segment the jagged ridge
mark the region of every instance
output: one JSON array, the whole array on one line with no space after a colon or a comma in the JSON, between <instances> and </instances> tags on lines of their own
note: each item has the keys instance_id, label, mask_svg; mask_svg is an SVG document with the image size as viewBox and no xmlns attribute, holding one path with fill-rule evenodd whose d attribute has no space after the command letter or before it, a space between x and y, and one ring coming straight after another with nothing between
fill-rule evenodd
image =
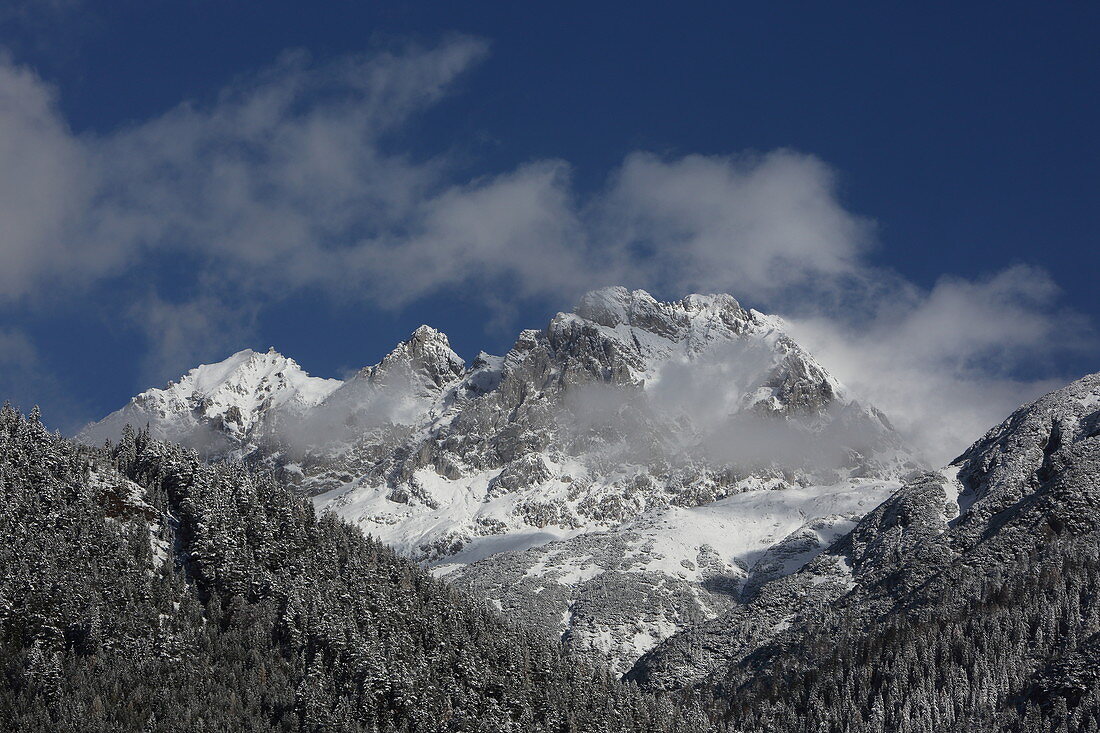
<instances>
[{"instance_id":1,"label":"jagged ridge","mask_svg":"<svg viewBox=\"0 0 1100 733\"><path fill-rule=\"evenodd\" d=\"M718 614L768 545L740 552L706 539L670 545L662 528L685 520L684 511L748 492L797 487L807 495L770 515L768 532L749 533L773 544L804 524L838 514L859 516L893 488L889 482L917 465L881 413L856 401L814 358L783 333L782 320L744 308L729 295L693 295L676 302L662 303L643 291L609 288L584 295L573 313L558 313L542 331L524 330L504 357L482 354L467 368L440 332L423 326L380 362L341 384L325 383L325 394L304 410L273 400L251 409L251 431L224 430L223 408L187 418L223 438L230 454L275 467L303 493L416 558L446 571L507 551L520 551L598 531L623 533L607 541L613 549L587 577L559 576L568 588L540 612L579 645L615 652L620 666L685 623ZM621 580L637 589L648 620L640 626L615 622L622 610L589 610L587 629L573 628L568 611L578 601L573 587L615 569L634 572ZM660 604L637 584L652 566L618 557L648 545L661 547L658 575L674 585L675 604ZM718 524L736 534L762 519L732 503L716 505ZM463 572L461 580L485 587L500 569L489 562ZM549 548L562 564L575 564L586 543ZM86 435L116 427L121 418L118 412ZM531 600L489 594L506 608ZM832 497L852 496L840 511ZM235 376L234 356L221 371ZM221 386L207 391L239 395ZM174 414L156 418L174 424Z\"/></svg>"}]
</instances>

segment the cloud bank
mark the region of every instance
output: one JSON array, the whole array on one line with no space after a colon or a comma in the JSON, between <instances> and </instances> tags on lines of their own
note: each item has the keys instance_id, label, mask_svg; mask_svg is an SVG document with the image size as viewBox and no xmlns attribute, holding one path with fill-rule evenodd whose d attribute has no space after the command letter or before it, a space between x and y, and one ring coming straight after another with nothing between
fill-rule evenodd
<instances>
[{"instance_id":1,"label":"cloud bank","mask_svg":"<svg viewBox=\"0 0 1100 733\"><path fill-rule=\"evenodd\" d=\"M460 37L438 47L312 64L304 54L286 54L272 69L238 80L207 104L184 103L160 116L102 136L74 135L59 114L55 92L30 70L7 62L0 64L0 156L5 248L0 256L0 299L35 298L46 282L86 289L151 257L181 256L194 263L201 296L217 295L227 283L261 297L312 286L396 307L448 287L508 281L521 297L572 295L594 285L623 281L682 290L735 287L741 298L763 300L797 286L855 273L871 227L838 204L833 173L818 159L785 150L757 156L661 158L644 152L630 155L593 200L577 201L564 160L535 160L510 171L458 182L447 155L416 159L395 149L391 139L413 115L441 99L458 76L487 53L484 43Z\"/></svg>"},{"instance_id":2,"label":"cloud bank","mask_svg":"<svg viewBox=\"0 0 1100 733\"><path fill-rule=\"evenodd\" d=\"M934 460L946 458L1015 405L1045 388L1059 354L1083 342L1083 323L1058 311L1056 288L1042 272L1015 266L975 282L946 277L928 291L870 265L866 254L876 245L874 223L845 209L834 170L814 156L787 150L732 156L629 154L596 194L582 197L573 188L569 162L539 159L492 175L469 177L447 152L413 154L402 135L416 115L439 102L488 51L485 42L456 36L439 44L314 63L306 54L288 53L269 69L237 79L209 101L186 102L158 116L100 135L75 133L59 113L56 92L30 69L0 58L0 308L47 308L49 298L94 299L99 288L123 289L136 304L125 317L150 337L149 372L160 379L188 368L202 339L219 339L229 351L246 337L260 310L289 295L309 291L392 309L447 290L479 288L505 304L540 298L566 306L584 289L610 284L643 287L672 298L693 291L728 291L744 302L789 316L796 335L845 381L880 405ZM187 280L171 294L157 291L142 275L170 262Z\"/></svg>"},{"instance_id":3,"label":"cloud bank","mask_svg":"<svg viewBox=\"0 0 1100 733\"><path fill-rule=\"evenodd\" d=\"M822 314L788 320L791 334L858 394L883 409L934 465L944 465L1014 409L1077 376L1060 373L1059 364L1065 358L1096 352L1093 328L1085 319L1058 306L1059 289L1042 270L1017 264L976 282L945 275L927 292L894 278L888 293L872 307L841 316Z\"/></svg>"}]
</instances>

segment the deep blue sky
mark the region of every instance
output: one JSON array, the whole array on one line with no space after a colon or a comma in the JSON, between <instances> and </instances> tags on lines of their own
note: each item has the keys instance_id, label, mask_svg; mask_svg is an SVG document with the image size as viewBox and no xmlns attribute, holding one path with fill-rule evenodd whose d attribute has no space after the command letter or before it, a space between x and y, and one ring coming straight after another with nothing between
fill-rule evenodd
<instances>
[{"instance_id":1,"label":"deep blue sky","mask_svg":"<svg viewBox=\"0 0 1100 733\"><path fill-rule=\"evenodd\" d=\"M1065 294L1060 304L1099 321L1100 119L1100 5L1089 3L798 4L788 3L448 3L122 2L68 5L46 11L31 4L0 19L0 46L58 90L59 109L75 134L105 134L163 113L185 99L209 100L236 77L268 66L286 49L304 49L320 61L416 39L429 46L452 31L488 40L490 54L456 84L455 92L402 131L402 143L412 156L449 151L463 160L463 177L509 170L534 159L555 158L571 162L578 197L597 190L631 150L673 156L790 148L819 157L839 174L844 208L877 222L877 244L869 263L891 268L918 286L929 287L943 274L980 278L1017 262L1045 267ZM508 348L517 327L538 327L563 304L548 298L520 301L506 326L485 327L491 315L477 294L462 299L445 292L390 313L366 304L332 305L305 292L264 309L248 347L274 345L313 372L327 376L374 361L423 320L446 330L461 355ZM60 302L53 308L0 307L0 323L30 334L44 367L57 377L49 395L11 394L18 403L52 402L63 425L112 410L145 385L139 362L144 336L83 302ZM170 278L178 262L161 263ZM1083 361L1066 370L1081 372L1090 366Z\"/></svg>"}]
</instances>

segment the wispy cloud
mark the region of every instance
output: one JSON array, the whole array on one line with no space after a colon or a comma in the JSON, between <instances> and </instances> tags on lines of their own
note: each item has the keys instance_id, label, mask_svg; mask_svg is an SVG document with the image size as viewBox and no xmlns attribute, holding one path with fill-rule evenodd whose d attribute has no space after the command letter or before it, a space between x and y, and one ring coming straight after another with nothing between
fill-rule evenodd
<instances>
[{"instance_id":1,"label":"wispy cloud","mask_svg":"<svg viewBox=\"0 0 1100 733\"><path fill-rule=\"evenodd\" d=\"M0 58L0 306L35 308L63 298L92 302L103 288L123 288L138 305L126 317L151 338L145 373L160 380L184 369L201 349L246 336L265 306L306 290L394 309L446 289L479 288L505 310L528 298L550 299L566 307L579 292L596 285L623 284L674 297L695 290L728 292L753 305L788 315L798 335L841 377L879 403L934 457L947 456L1014 404L1044 388L1057 373L1058 349L1083 343L1081 324L1059 311L1057 290L1041 271L1012 267L978 282L946 278L929 291L871 265L867 253L877 245L873 222L846 209L835 172L819 158L786 149L758 155L661 157L644 151L628 155L597 194L583 198L573 188L569 162L536 159L509 171L471 179L443 152L414 155L398 145L410 119L452 92L456 80L487 54L485 42L455 36L439 44L315 63L303 53L288 53L269 69L238 79L209 101L185 102L157 117L102 135L74 134L60 114L55 91L28 68ZM178 288L150 294L149 270L177 261Z\"/></svg>"},{"instance_id":2,"label":"wispy cloud","mask_svg":"<svg viewBox=\"0 0 1100 733\"><path fill-rule=\"evenodd\" d=\"M241 349L252 334L260 305L245 298L234 298L231 303L216 293L204 292L188 300L177 302L166 301L153 291L134 300L127 316L156 347L145 357L140 378L144 384L158 384L181 373L181 365L197 365L204 354L214 350L218 353L230 354Z\"/></svg>"},{"instance_id":3,"label":"wispy cloud","mask_svg":"<svg viewBox=\"0 0 1100 733\"><path fill-rule=\"evenodd\" d=\"M630 154L614 177L597 209L593 229L600 234L600 241L614 248L624 276L673 290L709 291L735 288L738 297L757 302L775 301L796 290L830 288L862 271L861 256L872 242L872 223L847 211L838 199L835 173L818 158L781 149L764 155L729 157L692 155L668 160L646 153Z\"/></svg>"},{"instance_id":4,"label":"wispy cloud","mask_svg":"<svg viewBox=\"0 0 1100 733\"><path fill-rule=\"evenodd\" d=\"M1033 267L1013 266L978 281L945 276L928 292L893 278L894 288L873 306L844 314L830 313L789 321L793 335L853 389L880 407L925 453L934 464L944 464L1015 408L1062 384L1073 375L1064 374L1059 365L1084 353L1096 354L1095 332L1087 320L1058 306L1059 290L1046 273Z\"/></svg>"},{"instance_id":5,"label":"wispy cloud","mask_svg":"<svg viewBox=\"0 0 1100 733\"><path fill-rule=\"evenodd\" d=\"M235 83L209 105L185 103L161 116L102 137L72 135L57 113L53 92L29 70L7 63L0 67L0 130L3 134L5 243L1 285L6 298L34 295L46 278L63 278L75 286L88 286L147 255L196 254L227 276L270 282L273 289L331 279L359 239L405 227L409 216L440 186L439 161L412 163L401 155L382 152L384 137L411 114L438 99L455 76L485 52L483 43L461 38L436 49L349 59L315 67L301 54L287 54L274 68Z\"/></svg>"}]
</instances>

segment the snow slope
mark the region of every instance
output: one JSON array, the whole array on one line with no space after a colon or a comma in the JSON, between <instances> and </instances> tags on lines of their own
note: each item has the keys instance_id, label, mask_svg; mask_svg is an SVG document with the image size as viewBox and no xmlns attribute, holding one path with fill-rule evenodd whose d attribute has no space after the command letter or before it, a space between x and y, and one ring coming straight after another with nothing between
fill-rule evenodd
<instances>
[{"instance_id":1,"label":"snow slope","mask_svg":"<svg viewBox=\"0 0 1100 733\"><path fill-rule=\"evenodd\" d=\"M437 572L489 600L522 623L550 626L576 649L595 651L609 657L617 672L626 672L637 658L679 629L715 618L737 604L748 589L801 568L899 487L898 482L849 479L834 485L776 489L752 489L703 506L684 507L673 505L652 509L608 531L578 534L540 546L485 553L473 542L474 551L464 550L435 567Z\"/></svg>"},{"instance_id":2,"label":"snow slope","mask_svg":"<svg viewBox=\"0 0 1100 733\"><path fill-rule=\"evenodd\" d=\"M149 424L155 435L195 446L208 456L236 456L277 469L306 496L415 558L482 592L509 613L526 602L514 593L492 589L503 568L519 568L536 616L580 647L611 653L622 666L682 625L713 617L758 579L793 572L918 463L878 409L862 403L784 332L781 319L743 308L730 295L698 295L663 303L643 291L608 288L584 295L572 313L559 313L541 330L522 331L507 355L480 354L469 367L451 348L445 335L423 325L375 366L366 367L345 382L313 378L278 353L239 352L220 364L201 366L163 390L149 390L80 435L95 443L119 432L124 423ZM539 581L543 571L553 576L552 588ZM615 603L594 602L596 589Z\"/></svg>"}]
</instances>

